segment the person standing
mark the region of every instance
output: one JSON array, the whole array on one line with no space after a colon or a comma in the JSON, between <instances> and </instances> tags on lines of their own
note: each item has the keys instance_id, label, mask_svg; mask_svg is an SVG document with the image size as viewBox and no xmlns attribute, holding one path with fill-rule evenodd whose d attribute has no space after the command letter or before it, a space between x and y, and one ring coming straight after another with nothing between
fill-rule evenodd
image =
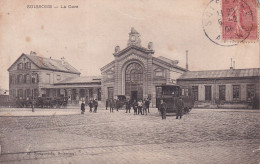
<instances>
[{"instance_id":1,"label":"person standing","mask_svg":"<svg viewBox=\"0 0 260 164\"><path fill-rule=\"evenodd\" d=\"M109 101L110 100L106 99L106 111L109 105Z\"/></svg>"},{"instance_id":2,"label":"person standing","mask_svg":"<svg viewBox=\"0 0 260 164\"><path fill-rule=\"evenodd\" d=\"M84 114L85 110L85 105L84 101L82 101L81 106L81 114Z\"/></svg>"},{"instance_id":3,"label":"person standing","mask_svg":"<svg viewBox=\"0 0 260 164\"><path fill-rule=\"evenodd\" d=\"M93 101L91 100L89 101L89 105L90 111L88 112L92 112L93 105Z\"/></svg>"},{"instance_id":4,"label":"person standing","mask_svg":"<svg viewBox=\"0 0 260 164\"><path fill-rule=\"evenodd\" d=\"M140 112L142 116L142 106L143 104L141 98L138 102L138 116Z\"/></svg>"},{"instance_id":5,"label":"person standing","mask_svg":"<svg viewBox=\"0 0 260 164\"><path fill-rule=\"evenodd\" d=\"M109 102L110 108L110 113L113 112L114 106L115 104L114 99L110 99L110 104Z\"/></svg>"},{"instance_id":6,"label":"person standing","mask_svg":"<svg viewBox=\"0 0 260 164\"><path fill-rule=\"evenodd\" d=\"M94 109L94 113L96 113L97 112L98 102L96 98L93 102Z\"/></svg>"},{"instance_id":7,"label":"person standing","mask_svg":"<svg viewBox=\"0 0 260 164\"><path fill-rule=\"evenodd\" d=\"M119 99L116 99L116 107L117 113L119 111L120 103Z\"/></svg>"},{"instance_id":8,"label":"person standing","mask_svg":"<svg viewBox=\"0 0 260 164\"><path fill-rule=\"evenodd\" d=\"M128 113L128 110L130 114L131 104L129 99L127 99L126 104L126 113Z\"/></svg>"},{"instance_id":9,"label":"person standing","mask_svg":"<svg viewBox=\"0 0 260 164\"><path fill-rule=\"evenodd\" d=\"M167 106L165 102L161 99L160 101L159 110L161 111L162 119L166 119L166 112Z\"/></svg>"},{"instance_id":10,"label":"person standing","mask_svg":"<svg viewBox=\"0 0 260 164\"><path fill-rule=\"evenodd\" d=\"M142 115L143 113L143 116L145 112L147 116L147 108L145 99L142 105L143 111Z\"/></svg>"},{"instance_id":11,"label":"person standing","mask_svg":"<svg viewBox=\"0 0 260 164\"><path fill-rule=\"evenodd\" d=\"M149 109L150 102L148 97L145 102L146 109L148 110L148 114L149 112L150 114Z\"/></svg>"},{"instance_id":12,"label":"person standing","mask_svg":"<svg viewBox=\"0 0 260 164\"><path fill-rule=\"evenodd\" d=\"M137 115L137 111L138 105L135 99L133 102L134 115Z\"/></svg>"},{"instance_id":13,"label":"person standing","mask_svg":"<svg viewBox=\"0 0 260 164\"><path fill-rule=\"evenodd\" d=\"M184 105L184 103L181 97L180 96L178 100L177 98L176 106L177 110L176 117L176 119L180 118L181 120L182 117Z\"/></svg>"}]
</instances>

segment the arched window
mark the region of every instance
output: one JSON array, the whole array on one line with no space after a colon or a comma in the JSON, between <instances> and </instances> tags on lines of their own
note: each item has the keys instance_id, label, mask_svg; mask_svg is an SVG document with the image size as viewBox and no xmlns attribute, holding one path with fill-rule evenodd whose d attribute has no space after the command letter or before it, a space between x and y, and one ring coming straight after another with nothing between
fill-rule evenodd
<instances>
[{"instance_id":1,"label":"arched window","mask_svg":"<svg viewBox=\"0 0 260 164\"><path fill-rule=\"evenodd\" d=\"M133 100L138 100L143 98L143 82L144 78L143 69L141 65L137 63L132 63L128 65L125 71L125 95L129 96Z\"/></svg>"}]
</instances>

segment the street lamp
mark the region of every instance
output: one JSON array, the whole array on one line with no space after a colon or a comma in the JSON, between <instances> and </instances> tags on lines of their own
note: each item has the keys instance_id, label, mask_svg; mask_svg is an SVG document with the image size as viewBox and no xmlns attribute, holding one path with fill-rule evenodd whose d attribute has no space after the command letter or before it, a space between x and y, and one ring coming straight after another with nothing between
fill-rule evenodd
<instances>
[{"instance_id":1,"label":"street lamp","mask_svg":"<svg viewBox=\"0 0 260 164\"><path fill-rule=\"evenodd\" d=\"M34 88L32 86L32 112L35 112L34 107ZM34 72L32 72L31 77L31 82L33 82L33 80L32 80L34 77ZM35 84L35 79L34 82Z\"/></svg>"}]
</instances>

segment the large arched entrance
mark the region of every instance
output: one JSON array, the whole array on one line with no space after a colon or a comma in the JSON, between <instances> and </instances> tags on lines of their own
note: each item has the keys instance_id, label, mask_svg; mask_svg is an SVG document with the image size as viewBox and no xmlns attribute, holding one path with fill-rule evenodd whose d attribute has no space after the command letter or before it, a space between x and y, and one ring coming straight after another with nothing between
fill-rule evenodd
<instances>
[{"instance_id":1,"label":"large arched entrance","mask_svg":"<svg viewBox=\"0 0 260 164\"><path fill-rule=\"evenodd\" d=\"M141 65L137 63L132 63L128 65L125 71L125 95L130 97L132 101L133 100L138 100L143 98L143 75L143 69Z\"/></svg>"}]
</instances>

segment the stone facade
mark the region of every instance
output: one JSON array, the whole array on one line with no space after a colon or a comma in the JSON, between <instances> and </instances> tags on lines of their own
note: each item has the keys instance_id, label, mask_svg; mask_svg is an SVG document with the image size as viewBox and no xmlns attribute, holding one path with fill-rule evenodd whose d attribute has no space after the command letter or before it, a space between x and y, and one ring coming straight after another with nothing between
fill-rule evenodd
<instances>
[{"instance_id":1,"label":"stone facade","mask_svg":"<svg viewBox=\"0 0 260 164\"><path fill-rule=\"evenodd\" d=\"M176 83L176 79L187 70L178 66L177 67L178 61L174 61L166 58L160 57L157 58L153 56L155 52L152 48L152 42L148 43L148 48L141 47L141 41L139 33L134 29L132 28L129 34L129 39L126 48L120 51L120 47L116 45L114 56L114 61L113 61L101 68L102 80L101 86L102 90L102 100L103 102L107 99L115 98L118 95L125 95L132 99L143 99L149 97L151 100L152 105L155 105L156 97L155 88L157 85L168 84L172 84Z\"/></svg>"}]
</instances>

